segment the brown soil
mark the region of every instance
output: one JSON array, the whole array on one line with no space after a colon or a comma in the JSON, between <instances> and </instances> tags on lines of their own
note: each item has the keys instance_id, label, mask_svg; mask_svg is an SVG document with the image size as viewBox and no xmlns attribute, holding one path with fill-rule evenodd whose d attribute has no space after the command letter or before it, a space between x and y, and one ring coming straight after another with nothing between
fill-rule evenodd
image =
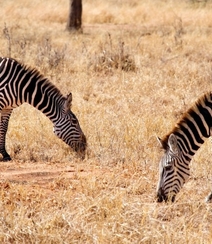
<instances>
[{"instance_id":1,"label":"brown soil","mask_svg":"<svg viewBox=\"0 0 212 244\"><path fill-rule=\"evenodd\" d=\"M11 161L9 162L0 162L0 181L8 181L12 183L27 184L31 184L40 185L44 186L52 182L57 179L61 178L72 179L77 179L80 177L87 177L95 174L96 177L101 176L104 170L97 169L87 165L85 170L85 165L81 166L77 165L69 165L71 166L63 165L59 165L59 163L53 164L54 163L35 162L37 163L23 162L19 162Z\"/></svg>"}]
</instances>

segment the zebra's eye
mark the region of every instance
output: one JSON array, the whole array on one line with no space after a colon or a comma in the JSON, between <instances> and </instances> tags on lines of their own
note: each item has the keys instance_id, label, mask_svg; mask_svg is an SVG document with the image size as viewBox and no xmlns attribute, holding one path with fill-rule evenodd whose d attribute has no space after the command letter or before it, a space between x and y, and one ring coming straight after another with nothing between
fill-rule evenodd
<instances>
[{"instance_id":1,"label":"zebra's eye","mask_svg":"<svg viewBox=\"0 0 212 244\"><path fill-rule=\"evenodd\" d=\"M169 165L164 166L164 168L168 171L172 169L172 165L169 164Z\"/></svg>"}]
</instances>

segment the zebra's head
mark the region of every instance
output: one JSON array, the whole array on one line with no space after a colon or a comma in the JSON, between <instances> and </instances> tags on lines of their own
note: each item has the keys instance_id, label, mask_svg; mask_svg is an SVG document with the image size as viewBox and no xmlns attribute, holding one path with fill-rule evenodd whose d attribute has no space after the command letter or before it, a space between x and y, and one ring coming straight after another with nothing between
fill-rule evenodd
<instances>
[{"instance_id":1,"label":"zebra's head","mask_svg":"<svg viewBox=\"0 0 212 244\"><path fill-rule=\"evenodd\" d=\"M160 162L159 169L159 180L157 188L157 201L159 202L166 201L164 202L170 201L174 202L175 200L176 195L180 190L188 178L190 174L189 166L188 165L178 144L177 138L174 134L170 134L167 142L165 142L158 138L160 143L165 151L165 153L162 158Z\"/></svg>"},{"instance_id":2,"label":"zebra's head","mask_svg":"<svg viewBox=\"0 0 212 244\"><path fill-rule=\"evenodd\" d=\"M76 151L81 158L84 158L87 145L86 137L82 131L78 120L74 113L70 110L72 99L72 94L70 93L71 94L67 95L64 101L60 118L54 123L54 133L68 145L75 151Z\"/></svg>"}]
</instances>

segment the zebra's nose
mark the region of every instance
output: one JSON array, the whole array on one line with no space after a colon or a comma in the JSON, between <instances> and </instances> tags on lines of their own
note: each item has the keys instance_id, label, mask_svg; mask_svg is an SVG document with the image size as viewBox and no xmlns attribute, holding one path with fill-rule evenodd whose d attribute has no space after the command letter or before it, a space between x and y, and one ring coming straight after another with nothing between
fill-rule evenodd
<instances>
[{"instance_id":1,"label":"zebra's nose","mask_svg":"<svg viewBox=\"0 0 212 244\"><path fill-rule=\"evenodd\" d=\"M74 145L74 149L77 153L79 157L83 160L85 157L87 145L87 141L85 135L82 133L79 141Z\"/></svg>"},{"instance_id":2,"label":"zebra's nose","mask_svg":"<svg viewBox=\"0 0 212 244\"><path fill-rule=\"evenodd\" d=\"M86 146L87 141L85 135L83 134L82 133L81 138L82 144L83 142Z\"/></svg>"},{"instance_id":3,"label":"zebra's nose","mask_svg":"<svg viewBox=\"0 0 212 244\"><path fill-rule=\"evenodd\" d=\"M157 193L157 202L164 202L162 201L169 202L169 201L174 202L175 200L175 195L173 194L166 195L163 189L161 188L160 188Z\"/></svg>"},{"instance_id":4,"label":"zebra's nose","mask_svg":"<svg viewBox=\"0 0 212 244\"><path fill-rule=\"evenodd\" d=\"M157 193L157 202L161 202L165 200L165 196L164 192L162 188L159 188L158 192Z\"/></svg>"},{"instance_id":5,"label":"zebra's nose","mask_svg":"<svg viewBox=\"0 0 212 244\"><path fill-rule=\"evenodd\" d=\"M84 134L82 134L81 137L81 141L80 145L81 143L80 148L81 146L80 150L82 151L85 151L87 146L87 142L86 138Z\"/></svg>"}]
</instances>

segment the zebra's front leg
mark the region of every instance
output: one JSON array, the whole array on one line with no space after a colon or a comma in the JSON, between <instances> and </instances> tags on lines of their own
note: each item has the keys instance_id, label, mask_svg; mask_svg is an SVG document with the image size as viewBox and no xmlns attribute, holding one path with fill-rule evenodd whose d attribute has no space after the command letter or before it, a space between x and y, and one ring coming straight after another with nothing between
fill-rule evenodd
<instances>
[{"instance_id":1,"label":"zebra's front leg","mask_svg":"<svg viewBox=\"0 0 212 244\"><path fill-rule=\"evenodd\" d=\"M12 109L4 109L1 111L0 126L0 153L1 153L3 157L3 161L10 161L11 159L10 155L7 152L5 148L6 136L7 131L8 127L9 119L12 112Z\"/></svg>"}]
</instances>

